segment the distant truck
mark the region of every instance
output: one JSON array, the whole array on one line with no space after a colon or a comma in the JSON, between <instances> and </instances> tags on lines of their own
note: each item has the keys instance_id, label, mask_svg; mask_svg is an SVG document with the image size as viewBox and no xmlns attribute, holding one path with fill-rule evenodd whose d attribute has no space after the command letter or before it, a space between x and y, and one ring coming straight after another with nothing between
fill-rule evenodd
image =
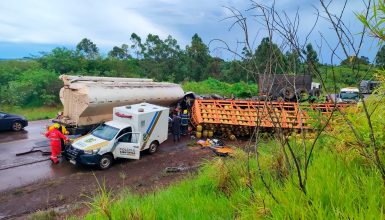
<instances>
[{"instance_id":1,"label":"distant truck","mask_svg":"<svg viewBox=\"0 0 385 220\"><path fill-rule=\"evenodd\" d=\"M169 109L167 108L147 103L141 103L139 104L129 105L113 108L113 120L104 123L100 125L89 134L80 138L75 140L64 152L64 157L73 164L95 165L101 169L108 169L116 158L139 159L142 151L146 150L151 154L155 153L160 144L167 140L168 134L168 125Z\"/></svg>"},{"instance_id":2,"label":"distant truck","mask_svg":"<svg viewBox=\"0 0 385 220\"><path fill-rule=\"evenodd\" d=\"M355 87L349 87L345 88L342 88L340 91L340 92L337 97L337 103L356 103L358 102L360 98L359 93L359 89Z\"/></svg>"},{"instance_id":3,"label":"distant truck","mask_svg":"<svg viewBox=\"0 0 385 220\"><path fill-rule=\"evenodd\" d=\"M184 92L180 85L171 83L159 82L155 82L151 79L131 78L105 77L79 76L61 75L60 78L64 82L64 86L60 91L60 99L64 107L64 111L59 113L57 118L54 121L64 125L71 134L85 134L103 122L111 120L113 108L118 106L122 106L144 102L164 106L170 106L175 105L178 101L184 97Z\"/></svg>"},{"instance_id":4,"label":"distant truck","mask_svg":"<svg viewBox=\"0 0 385 220\"><path fill-rule=\"evenodd\" d=\"M312 78L311 75L299 75L277 74L260 74L258 80L259 92L259 96L262 97L268 98L272 100L277 100L282 99L286 101L295 101L299 99L305 99L311 96L320 96L320 84L312 82Z\"/></svg>"},{"instance_id":5,"label":"distant truck","mask_svg":"<svg viewBox=\"0 0 385 220\"><path fill-rule=\"evenodd\" d=\"M360 90L362 94L369 94L373 93L373 92L376 88L377 87L380 85L380 81L366 80L364 80L360 82Z\"/></svg>"}]
</instances>

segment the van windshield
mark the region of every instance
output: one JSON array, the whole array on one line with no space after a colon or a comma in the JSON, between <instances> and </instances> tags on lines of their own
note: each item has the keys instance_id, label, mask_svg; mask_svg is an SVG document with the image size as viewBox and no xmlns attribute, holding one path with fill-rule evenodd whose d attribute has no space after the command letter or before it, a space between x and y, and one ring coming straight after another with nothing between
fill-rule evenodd
<instances>
[{"instance_id":1,"label":"van windshield","mask_svg":"<svg viewBox=\"0 0 385 220\"><path fill-rule=\"evenodd\" d=\"M342 99L358 99L359 97L358 93L352 92L353 93L341 92L340 97Z\"/></svg>"},{"instance_id":2,"label":"van windshield","mask_svg":"<svg viewBox=\"0 0 385 220\"><path fill-rule=\"evenodd\" d=\"M109 141L113 139L119 130L120 129L107 125L103 124L99 126L91 133L91 134L102 139L107 140Z\"/></svg>"}]
</instances>

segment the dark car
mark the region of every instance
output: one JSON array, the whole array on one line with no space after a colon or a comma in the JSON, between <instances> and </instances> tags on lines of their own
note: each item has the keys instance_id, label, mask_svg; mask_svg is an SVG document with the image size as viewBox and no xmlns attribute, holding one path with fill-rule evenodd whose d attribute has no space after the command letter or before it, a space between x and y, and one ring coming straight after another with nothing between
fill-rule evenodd
<instances>
[{"instance_id":1,"label":"dark car","mask_svg":"<svg viewBox=\"0 0 385 220\"><path fill-rule=\"evenodd\" d=\"M28 126L28 121L22 116L10 114L2 112L0 112L0 131L7 130L21 131L24 127Z\"/></svg>"}]
</instances>

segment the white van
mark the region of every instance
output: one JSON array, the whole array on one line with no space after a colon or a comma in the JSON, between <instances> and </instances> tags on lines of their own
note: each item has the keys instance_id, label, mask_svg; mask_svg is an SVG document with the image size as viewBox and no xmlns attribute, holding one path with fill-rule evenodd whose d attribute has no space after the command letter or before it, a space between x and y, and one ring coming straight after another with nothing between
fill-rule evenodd
<instances>
[{"instance_id":1,"label":"white van","mask_svg":"<svg viewBox=\"0 0 385 220\"><path fill-rule=\"evenodd\" d=\"M340 90L340 94L338 96L337 103L357 103L359 100L359 89L355 87L346 87L348 88L343 88Z\"/></svg>"},{"instance_id":2,"label":"white van","mask_svg":"<svg viewBox=\"0 0 385 220\"><path fill-rule=\"evenodd\" d=\"M155 153L160 144L167 140L168 134L168 123L169 109L167 108L147 103L141 103L139 104L131 105L113 108L113 120L102 124L90 133L77 139L65 150L64 155L67 160L74 164L96 165L101 169L108 169L112 164L114 159L118 158L139 159L141 151L147 150L151 154Z\"/></svg>"}]
</instances>

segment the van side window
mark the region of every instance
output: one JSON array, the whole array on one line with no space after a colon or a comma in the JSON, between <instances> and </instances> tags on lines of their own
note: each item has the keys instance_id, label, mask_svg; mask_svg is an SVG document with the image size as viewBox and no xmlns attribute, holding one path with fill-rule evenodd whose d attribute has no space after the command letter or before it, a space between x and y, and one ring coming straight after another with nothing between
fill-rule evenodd
<instances>
[{"instance_id":1,"label":"van side window","mask_svg":"<svg viewBox=\"0 0 385 220\"><path fill-rule=\"evenodd\" d=\"M139 143L139 134L138 133L134 133L132 134L131 143Z\"/></svg>"},{"instance_id":2,"label":"van side window","mask_svg":"<svg viewBox=\"0 0 385 220\"><path fill-rule=\"evenodd\" d=\"M131 142L132 133L128 133L119 138L118 142L132 143Z\"/></svg>"},{"instance_id":3,"label":"van side window","mask_svg":"<svg viewBox=\"0 0 385 220\"><path fill-rule=\"evenodd\" d=\"M139 143L139 133L128 133L119 138L118 142L131 143Z\"/></svg>"},{"instance_id":4,"label":"van side window","mask_svg":"<svg viewBox=\"0 0 385 220\"><path fill-rule=\"evenodd\" d=\"M125 128L120 131L116 137L120 137L122 135L126 133L132 132L132 131L131 127L127 127L129 128Z\"/></svg>"}]
</instances>

